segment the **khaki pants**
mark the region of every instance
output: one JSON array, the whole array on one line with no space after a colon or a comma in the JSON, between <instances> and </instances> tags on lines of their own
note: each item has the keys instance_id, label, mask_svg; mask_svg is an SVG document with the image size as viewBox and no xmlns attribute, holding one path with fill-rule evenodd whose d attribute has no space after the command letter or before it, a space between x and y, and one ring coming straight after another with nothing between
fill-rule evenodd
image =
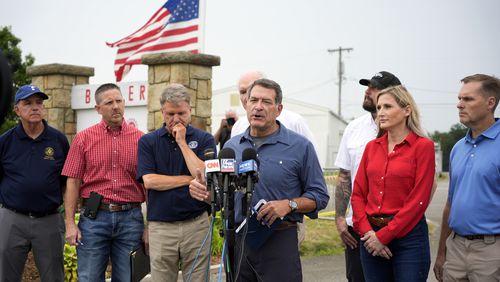
<instances>
[{"instance_id":1,"label":"khaki pants","mask_svg":"<svg viewBox=\"0 0 500 282\"><path fill-rule=\"evenodd\" d=\"M148 222L149 234L149 244L151 264L151 275L152 281L177 281L178 277L179 264L181 265L182 275L185 282L188 278L189 274L191 273L190 281L205 281L205 277L207 273L209 248L210 248L210 234L203 246L203 249L199 252L200 246L201 247L209 229L209 220L206 212L197 217L183 221L171 222ZM196 259L194 270L193 265ZM197 260L196 257L199 251Z\"/></svg>"},{"instance_id":2,"label":"khaki pants","mask_svg":"<svg viewBox=\"0 0 500 282\"><path fill-rule=\"evenodd\" d=\"M444 281L475 281L479 282L500 281L500 236L487 236L483 239L479 239L469 240L453 233L447 238L446 245L447 249L443 275Z\"/></svg>"}]
</instances>

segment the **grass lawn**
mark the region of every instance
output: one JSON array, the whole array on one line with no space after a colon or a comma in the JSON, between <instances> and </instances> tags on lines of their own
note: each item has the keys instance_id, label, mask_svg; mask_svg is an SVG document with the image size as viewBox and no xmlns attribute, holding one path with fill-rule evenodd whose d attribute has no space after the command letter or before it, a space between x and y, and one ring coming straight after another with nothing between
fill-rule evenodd
<instances>
[{"instance_id":1,"label":"grass lawn","mask_svg":"<svg viewBox=\"0 0 500 282\"><path fill-rule=\"evenodd\" d=\"M306 236L300 247L300 252L301 256L311 256L334 255L343 254L344 251L342 242L336 229L334 220L320 219L312 220L306 217L305 216L306 230ZM333 211L332 214L327 213L323 213L319 216L333 218Z\"/></svg>"}]
</instances>

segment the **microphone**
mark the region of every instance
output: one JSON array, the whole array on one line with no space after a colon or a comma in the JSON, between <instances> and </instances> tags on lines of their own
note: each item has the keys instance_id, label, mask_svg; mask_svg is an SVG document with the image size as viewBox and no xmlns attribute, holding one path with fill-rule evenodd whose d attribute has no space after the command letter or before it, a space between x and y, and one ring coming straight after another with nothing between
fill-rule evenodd
<instances>
[{"instance_id":1,"label":"microphone","mask_svg":"<svg viewBox=\"0 0 500 282\"><path fill-rule=\"evenodd\" d=\"M204 159L205 161L208 160L216 158L215 155L216 155L214 150L211 148L207 148L204 152Z\"/></svg>"},{"instance_id":2,"label":"microphone","mask_svg":"<svg viewBox=\"0 0 500 282\"><path fill-rule=\"evenodd\" d=\"M220 165L220 172L222 173L223 177L223 187L225 192L226 192L234 175L235 169L235 153L233 149L229 148L224 148L220 151L219 155Z\"/></svg>"},{"instance_id":3,"label":"microphone","mask_svg":"<svg viewBox=\"0 0 500 282\"><path fill-rule=\"evenodd\" d=\"M251 215L251 205L252 195L255 185L258 181L258 165L259 163L255 149L251 148L246 148L242 154L242 161L238 167L238 173L242 178L242 184L245 194L242 198L242 210L243 216L247 217Z\"/></svg>"},{"instance_id":4,"label":"microphone","mask_svg":"<svg viewBox=\"0 0 500 282\"><path fill-rule=\"evenodd\" d=\"M229 148L224 148L219 152L220 168L222 176L222 180L223 186L222 185L223 198L224 218L228 220L228 229L231 229L234 222L234 187L233 183L235 176L235 153L233 149ZM228 238L229 241L233 240Z\"/></svg>"},{"instance_id":5,"label":"microphone","mask_svg":"<svg viewBox=\"0 0 500 282\"><path fill-rule=\"evenodd\" d=\"M220 201L217 200L220 199L219 192L219 179L220 169L219 160L215 158L216 152L211 148L209 148L204 151L205 167L205 177L208 188L210 192L211 203L213 212L215 212L216 207L220 205Z\"/></svg>"}]
</instances>

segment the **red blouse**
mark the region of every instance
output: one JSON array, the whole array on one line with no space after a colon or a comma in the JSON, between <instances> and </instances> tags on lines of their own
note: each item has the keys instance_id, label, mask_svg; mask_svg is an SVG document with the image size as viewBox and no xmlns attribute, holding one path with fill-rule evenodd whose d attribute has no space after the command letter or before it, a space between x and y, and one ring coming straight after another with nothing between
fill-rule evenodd
<instances>
[{"instance_id":1,"label":"red blouse","mask_svg":"<svg viewBox=\"0 0 500 282\"><path fill-rule=\"evenodd\" d=\"M353 219L354 229L361 235L373 229L366 216L394 215L393 220L386 226L376 232L376 236L382 244L386 245L395 238L401 238L414 228L423 215L429 203L435 172L435 162L434 143L429 139L421 137L411 131L403 141L395 146L392 152L388 153L388 138L387 133L381 137L371 141L366 146L355 180L351 201L353 212Z\"/></svg>"}]
</instances>

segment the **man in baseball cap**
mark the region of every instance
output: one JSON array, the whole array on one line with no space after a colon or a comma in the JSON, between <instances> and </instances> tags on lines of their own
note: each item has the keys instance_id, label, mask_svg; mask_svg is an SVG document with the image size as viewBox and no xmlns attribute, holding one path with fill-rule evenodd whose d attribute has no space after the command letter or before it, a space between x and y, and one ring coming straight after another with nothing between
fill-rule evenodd
<instances>
[{"instance_id":1,"label":"man in baseball cap","mask_svg":"<svg viewBox=\"0 0 500 282\"><path fill-rule=\"evenodd\" d=\"M32 249L41 281L64 281L63 251L64 235L60 227L64 225L63 216L57 211L62 203L63 190L66 183L66 178L60 175L69 149L69 142L63 133L52 127L43 119L44 111L43 101L49 97L37 87L32 85L25 85L20 87L15 96L14 111L19 118L19 124L0 136L0 217L2 225L0 231L0 281L21 281L24 266L28 252Z\"/></svg>"},{"instance_id":2,"label":"man in baseball cap","mask_svg":"<svg viewBox=\"0 0 500 282\"><path fill-rule=\"evenodd\" d=\"M37 87L33 85L25 85L20 87L15 96L15 104L17 104L20 100L24 100L35 94L39 94L42 99L44 100L48 99L48 96L44 93Z\"/></svg>"},{"instance_id":3,"label":"man in baseball cap","mask_svg":"<svg viewBox=\"0 0 500 282\"><path fill-rule=\"evenodd\" d=\"M370 79L361 79L359 82L361 85L374 87L380 90L382 90L390 86L401 85L400 81L396 76L389 72L385 71L381 71L377 73Z\"/></svg>"},{"instance_id":4,"label":"man in baseball cap","mask_svg":"<svg viewBox=\"0 0 500 282\"><path fill-rule=\"evenodd\" d=\"M352 229L352 213L349 205L354 179L366 145L370 141L376 137L378 130L375 120L377 114L376 107L377 96L380 91L388 87L402 84L396 76L389 72L385 71L380 71L374 75L371 79L362 79L358 82L362 85L367 86L362 106L368 113L350 122L345 129L339 148L335 165L340 168L335 196L336 219L336 227L345 245L346 271L346 277L348 281L359 282L364 282L363 270L361 264L358 243L361 237Z\"/></svg>"}]
</instances>

